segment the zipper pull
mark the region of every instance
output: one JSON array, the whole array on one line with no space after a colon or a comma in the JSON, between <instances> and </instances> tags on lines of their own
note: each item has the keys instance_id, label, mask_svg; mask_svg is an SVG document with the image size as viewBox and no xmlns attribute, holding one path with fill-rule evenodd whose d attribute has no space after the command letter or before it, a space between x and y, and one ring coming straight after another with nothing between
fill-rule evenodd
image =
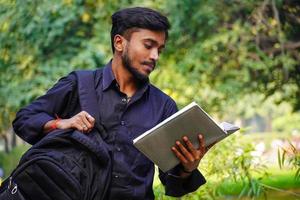
<instances>
[{"instance_id":1,"label":"zipper pull","mask_svg":"<svg viewBox=\"0 0 300 200\"><path fill-rule=\"evenodd\" d=\"M12 185L12 175L9 179L9 183L7 189L10 189Z\"/></svg>"}]
</instances>

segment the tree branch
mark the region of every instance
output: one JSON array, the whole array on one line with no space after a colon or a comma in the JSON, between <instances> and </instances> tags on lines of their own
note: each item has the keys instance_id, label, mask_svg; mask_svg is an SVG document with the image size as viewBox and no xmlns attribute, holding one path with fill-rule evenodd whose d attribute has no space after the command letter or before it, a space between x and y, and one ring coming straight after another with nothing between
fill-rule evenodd
<instances>
[{"instance_id":1,"label":"tree branch","mask_svg":"<svg viewBox=\"0 0 300 200\"><path fill-rule=\"evenodd\" d=\"M300 48L300 41L296 42L290 42L283 44L283 48L286 50L291 50ZM265 52L269 54L272 54L281 52L281 49L275 48L271 48L263 50Z\"/></svg>"},{"instance_id":2,"label":"tree branch","mask_svg":"<svg viewBox=\"0 0 300 200\"><path fill-rule=\"evenodd\" d=\"M277 30L278 34L278 38L280 45L281 54L283 55L284 53L284 41L282 39L282 35L281 37L282 33L281 24L279 17L279 14L275 4L275 2L276 1L272 0L272 9L274 13L274 17L278 23Z\"/></svg>"}]
</instances>

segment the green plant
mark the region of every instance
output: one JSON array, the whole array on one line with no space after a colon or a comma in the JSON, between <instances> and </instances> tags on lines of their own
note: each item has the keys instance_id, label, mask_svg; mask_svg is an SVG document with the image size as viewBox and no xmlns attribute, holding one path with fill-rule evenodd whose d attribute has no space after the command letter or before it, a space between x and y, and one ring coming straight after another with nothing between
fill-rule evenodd
<instances>
[{"instance_id":1,"label":"green plant","mask_svg":"<svg viewBox=\"0 0 300 200\"><path fill-rule=\"evenodd\" d=\"M207 179L207 183L199 188L198 190L179 199L188 200L214 200L223 196L223 190L220 189L224 182L230 182L239 186L238 190L240 198L246 196L251 198L255 198L265 193L264 187L259 182L267 175L266 171L266 167L260 159L260 157L253 154L254 150L254 146L250 140L245 140L242 134L236 134L219 143L208 152L201 162L199 169ZM164 196L164 191L161 183L154 186L154 191L157 199L167 200L176 198L172 198Z\"/></svg>"},{"instance_id":2,"label":"green plant","mask_svg":"<svg viewBox=\"0 0 300 200\"><path fill-rule=\"evenodd\" d=\"M278 151L278 159L279 167L282 168L283 168L286 163L296 169L295 178L299 180L300 178L300 152L289 140L289 147L287 148L279 148Z\"/></svg>"},{"instance_id":3,"label":"green plant","mask_svg":"<svg viewBox=\"0 0 300 200\"><path fill-rule=\"evenodd\" d=\"M10 153L0 152L0 167L2 167L4 172L4 177L8 177L9 175L17 165L18 164L21 157L30 146L28 145L21 145L19 146L18 146L13 149L9 152Z\"/></svg>"}]
</instances>

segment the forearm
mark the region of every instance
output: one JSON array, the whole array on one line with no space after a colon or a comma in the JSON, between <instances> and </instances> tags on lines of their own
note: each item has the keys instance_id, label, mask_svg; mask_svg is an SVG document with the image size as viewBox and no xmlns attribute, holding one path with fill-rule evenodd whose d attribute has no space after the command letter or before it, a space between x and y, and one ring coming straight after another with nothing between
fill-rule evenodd
<instances>
[{"instance_id":1,"label":"forearm","mask_svg":"<svg viewBox=\"0 0 300 200\"><path fill-rule=\"evenodd\" d=\"M49 125L51 120L55 120L57 118L55 116L56 114L60 116L65 109L70 106L70 102L74 97L75 92L76 94L75 80L74 75L70 75L61 79L44 95L40 97L27 106L23 108L17 113L16 118L13 122L13 127L17 135L29 143L32 144L36 143L39 140L45 135L45 132L49 131L48 126ZM49 123L48 125L45 124Z\"/></svg>"},{"instance_id":2,"label":"forearm","mask_svg":"<svg viewBox=\"0 0 300 200\"><path fill-rule=\"evenodd\" d=\"M43 130L44 124L45 124L49 121L53 120L53 117L45 113L35 113L37 114L30 113L25 109L21 109L17 114L16 118L13 122L13 127L16 134L28 143L33 144L35 143L43 137Z\"/></svg>"},{"instance_id":3,"label":"forearm","mask_svg":"<svg viewBox=\"0 0 300 200\"><path fill-rule=\"evenodd\" d=\"M82 132L86 133L90 132L93 128L94 126L95 120L90 114L85 111L82 111L80 112L74 116L68 119L60 119L57 115L55 120L51 120L46 123L45 124L43 127L43 132L46 134L56 129L76 129Z\"/></svg>"},{"instance_id":4,"label":"forearm","mask_svg":"<svg viewBox=\"0 0 300 200\"><path fill-rule=\"evenodd\" d=\"M47 134L48 133L58 128L58 124L60 120L61 119L53 119L55 120L51 120L46 123L43 127L43 133Z\"/></svg>"}]
</instances>

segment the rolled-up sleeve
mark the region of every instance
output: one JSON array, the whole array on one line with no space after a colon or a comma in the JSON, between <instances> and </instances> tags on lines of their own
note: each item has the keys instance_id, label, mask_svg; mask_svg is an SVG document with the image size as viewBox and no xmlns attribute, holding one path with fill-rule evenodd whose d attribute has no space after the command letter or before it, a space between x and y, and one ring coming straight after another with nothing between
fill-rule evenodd
<instances>
[{"instance_id":1,"label":"rolled-up sleeve","mask_svg":"<svg viewBox=\"0 0 300 200\"><path fill-rule=\"evenodd\" d=\"M159 171L159 177L161 181L165 187L165 191L166 195L170 196L179 197L194 191L196 190L202 185L206 183L206 181L204 177L198 169L194 170L188 177L184 178L183 178L179 176L180 172L180 167L178 164L176 167L165 173L160 170ZM165 115L164 117L166 118L178 111L176 104L173 100L170 100L166 106Z\"/></svg>"},{"instance_id":2,"label":"rolled-up sleeve","mask_svg":"<svg viewBox=\"0 0 300 200\"><path fill-rule=\"evenodd\" d=\"M31 103L27 106L19 110L14 121L13 122L13 126L15 133L28 143L33 144L40 140L44 136L43 132L43 128L46 123L51 120L55 118L55 114L60 115L64 107L69 103L74 91L74 86L76 83L75 75L71 73L71 74L66 77L62 78L44 95L38 98Z\"/></svg>"}]
</instances>

